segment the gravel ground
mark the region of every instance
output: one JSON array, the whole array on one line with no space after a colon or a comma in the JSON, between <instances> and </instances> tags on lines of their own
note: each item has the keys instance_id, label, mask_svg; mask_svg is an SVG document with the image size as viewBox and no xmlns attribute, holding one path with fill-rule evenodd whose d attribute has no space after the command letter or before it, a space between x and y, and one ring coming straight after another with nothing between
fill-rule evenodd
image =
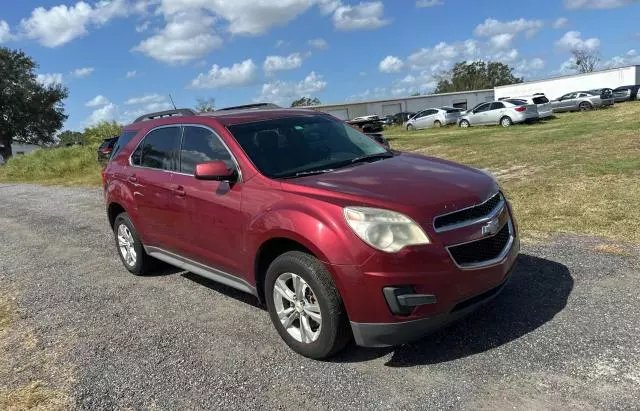
<instances>
[{"instance_id":1,"label":"gravel ground","mask_svg":"<svg viewBox=\"0 0 640 411\"><path fill-rule=\"evenodd\" d=\"M0 296L12 295L19 314L0 346L0 389L15 388L35 379L67 393L71 406L82 409L146 408L169 409L302 409L414 409L437 408L488 409L557 409L578 408L637 409L640 405L640 307L637 291L640 287L639 249L601 246L600 240L583 237L558 237L549 242L523 245L522 255L511 282L495 302L466 319L415 344L387 349L351 348L330 362L318 362L300 357L286 347L271 324L267 313L251 297L191 274L169 269L152 277L139 278L128 274L118 259L106 219L100 190L0 185Z\"/></svg>"}]
</instances>

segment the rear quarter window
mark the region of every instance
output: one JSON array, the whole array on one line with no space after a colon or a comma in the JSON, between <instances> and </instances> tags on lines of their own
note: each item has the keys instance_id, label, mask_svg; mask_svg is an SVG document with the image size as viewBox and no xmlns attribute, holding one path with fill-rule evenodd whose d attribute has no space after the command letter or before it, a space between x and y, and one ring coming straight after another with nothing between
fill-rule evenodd
<instances>
[{"instance_id":1,"label":"rear quarter window","mask_svg":"<svg viewBox=\"0 0 640 411\"><path fill-rule=\"evenodd\" d=\"M544 104L549 102L549 101L545 96L541 96L539 97L534 97L533 99L533 103L536 104Z\"/></svg>"},{"instance_id":2,"label":"rear quarter window","mask_svg":"<svg viewBox=\"0 0 640 411\"><path fill-rule=\"evenodd\" d=\"M133 138L137 135L138 131L123 131L117 140L112 152L110 159L115 158L116 154L129 144Z\"/></svg>"}]
</instances>

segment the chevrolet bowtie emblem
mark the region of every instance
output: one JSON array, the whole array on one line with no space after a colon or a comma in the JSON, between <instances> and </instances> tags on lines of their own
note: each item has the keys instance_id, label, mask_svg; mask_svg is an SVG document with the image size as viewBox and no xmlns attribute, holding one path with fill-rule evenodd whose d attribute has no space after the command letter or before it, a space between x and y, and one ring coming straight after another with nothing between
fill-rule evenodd
<instances>
[{"instance_id":1,"label":"chevrolet bowtie emblem","mask_svg":"<svg viewBox=\"0 0 640 411\"><path fill-rule=\"evenodd\" d=\"M485 225L482 228L482 235L485 236L492 236L498 233L499 229L499 225L500 221L498 217L496 217L490 221Z\"/></svg>"}]
</instances>

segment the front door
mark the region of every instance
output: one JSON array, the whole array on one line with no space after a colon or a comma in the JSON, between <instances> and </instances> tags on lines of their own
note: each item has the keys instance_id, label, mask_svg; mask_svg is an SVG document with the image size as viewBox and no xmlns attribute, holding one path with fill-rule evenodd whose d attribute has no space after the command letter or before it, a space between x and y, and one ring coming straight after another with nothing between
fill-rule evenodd
<instances>
[{"instance_id":1,"label":"front door","mask_svg":"<svg viewBox=\"0 0 640 411\"><path fill-rule=\"evenodd\" d=\"M488 114L487 113L490 108L490 103L484 103L473 110L473 114L470 118L472 124L476 125L487 124L487 118Z\"/></svg>"},{"instance_id":2,"label":"front door","mask_svg":"<svg viewBox=\"0 0 640 411\"><path fill-rule=\"evenodd\" d=\"M237 167L231 155L217 134L207 127L185 125L180 153L179 170L174 176L174 188L182 191L185 204L188 211L182 218L178 235L187 250L185 256L205 265L236 275L242 274L243 258L243 241L245 218L241 212L242 182L211 181L199 180L194 177L196 164L216 160L223 160L230 169Z\"/></svg>"},{"instance_id":3,"label":"front door","mask_svg":"<svg viewBox=\"0 0 640 411\"><path fill-rule=\"evenodd\" d=\"M138 217L141 222L144 233L144 240L146 244L176 251L176 243L174 235L175 223L181 211L175 204L171 180L177 164L177 157L180 144L180 126L170 126L157 128L146 135L135 150L131 158L132 166L129 171L129 183L133 186L134 198L138 211Z\"/></svg>"}]
</instances>

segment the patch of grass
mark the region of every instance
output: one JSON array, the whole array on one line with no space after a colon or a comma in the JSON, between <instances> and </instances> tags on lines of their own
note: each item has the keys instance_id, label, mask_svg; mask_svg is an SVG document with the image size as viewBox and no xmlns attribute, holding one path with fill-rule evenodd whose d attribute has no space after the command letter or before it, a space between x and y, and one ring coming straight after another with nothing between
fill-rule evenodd
<instances>
[{"instance_id":1,"label":"patch of grass","mask_svg":"<svg viewBox=\"0 0 640 411\"><path fill-rule=\"evenodd\" d=\"M583 113L568 113L538 124L514 126L506 129L498 127L478 127L467 129L452 127L408 132L399 127L390 128L385 133L394 148L453 160L492 172L501 183L514 206L516 215L524 235L535 237L543 233L566 232L597 235L620 240L640 242L640 209L637 205L640 198L640 102L632 102L617 105L613 108Z\"/></svg>"},{"instance_id":2,"label":"patch of grass","mask_svg":"<svg viewBox=\"0 0 640 411\"><path fill-rule=\"evenodd\" d=\"M0 167L0 182L16 182L71 186L81 185L86 186L97 186L101 185L100 166L97 161L96 153L97 145L77 146L58 148L44 148L24 156L11 158L4 166Z\"/></svg>"},{"instance_id":3,"label":"patch of grass","mask_svg":"<svg viewBox=\"0 0 640 411\"><path fill-rule=\"evenodd\" d=\"M24 410L28 409L43 410L61 410L69 408L69 399L65 394L59 391L48 388L46 385L39 381L34 381L27 385L14 390L0 390L0 409L5 410Z\"/></svg>"}]
</instances>

